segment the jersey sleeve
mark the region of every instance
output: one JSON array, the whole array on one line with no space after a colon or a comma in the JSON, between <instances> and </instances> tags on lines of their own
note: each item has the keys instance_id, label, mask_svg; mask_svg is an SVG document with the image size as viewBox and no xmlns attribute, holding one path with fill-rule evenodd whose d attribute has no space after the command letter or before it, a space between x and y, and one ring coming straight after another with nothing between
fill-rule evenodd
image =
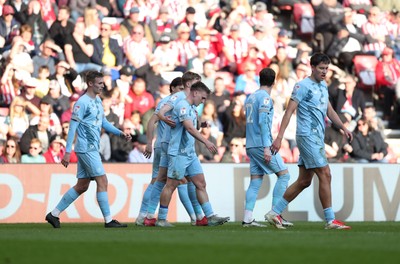
<instances>
[{"instance_id":1,"label":"jersey sleeve","mask_svg":"<svg viewBox=\"0 0 400 264\"><path fill-rule=\"evenodd\" d=\"M75 120L74 121L79 123L83 120L85 113L86 109L86 105L85 105L83 100L78 100L75 104L73 110L71 118L71 120Z\"/></svg>"},{"instance_id":2,"label":"jersey sleeve","mask_svg":"<svg viewBox=\"0 0 400 264\"><path fill-rule=\"evenodd\" d=\"M294 87L292 92L291 99L298 103L302 101L308 93L308 91L307 87L298 83L296 83Z\"/></svg>"}]
</instances>

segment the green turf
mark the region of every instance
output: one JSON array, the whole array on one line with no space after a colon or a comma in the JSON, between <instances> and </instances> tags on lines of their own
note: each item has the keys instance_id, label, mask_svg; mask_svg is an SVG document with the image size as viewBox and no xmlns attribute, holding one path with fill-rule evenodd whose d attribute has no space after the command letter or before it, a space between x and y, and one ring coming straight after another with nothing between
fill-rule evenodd
<instances>
[{"instance_id":1,"label":"green turf","mask_svg":"<svg viewBox=\"0 0 400 264\"><path fill-rule=\"evenodd\" d=\"M101 223L91 224L62 224L62 229L53 229L47 224L0 224L0 264L7 263L108 263L112 264L127 263L237 263L241 264L272 263L287 264L296 263L333 263L337 264L346 263L400 263L400 224L393 222L373 222L351 223L353 229L348 231L342 230L324 230L322 223L295 222L296 227L286 230L278 230L270 226L266 228L244 228L238 223L230 223L217 227L193 227L188 224L178 224L175 228L165 229L154 227L137 227L132 224L127 228L121 229L105 229Z\"/></svg>"}]
</instances>

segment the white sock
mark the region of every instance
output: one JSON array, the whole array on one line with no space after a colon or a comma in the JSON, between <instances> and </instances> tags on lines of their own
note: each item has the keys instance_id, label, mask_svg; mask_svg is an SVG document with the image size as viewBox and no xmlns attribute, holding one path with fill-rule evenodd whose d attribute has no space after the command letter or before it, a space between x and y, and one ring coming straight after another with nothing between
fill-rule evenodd
<instances>
[{"instance_id":1,"label":"white sock","mask_svg":"<svg viewBox=\"0 0 400 264\"><path fill-rule=\"evenodd\" d=\"M253 212L248 210L245 210L244 213L244 222L249 223L253 221L254 220L252 214L253 216Z\"/></svg>"},{"instance_id":2,"label":"white sock","mask_svg":"<svg viewBox=\"0 0 400 264\"><path fill-rule=\"evenodd\" d=\"M104 217L105 221L105 223L108 223L112 221L112 219L111 215L109 216Z\"/></svg>"},{"instance_id":3,"label":"white sock","mask_svg":"<svg viewBox=\"0 0 400 264\"><path fill-rule=\"evenodd\" d=\"M55 217L59 217L60 213L61 213L60 210L59 211L56 207L52 212L51 210L51 214Z\"/></svg>"}]
</instances>

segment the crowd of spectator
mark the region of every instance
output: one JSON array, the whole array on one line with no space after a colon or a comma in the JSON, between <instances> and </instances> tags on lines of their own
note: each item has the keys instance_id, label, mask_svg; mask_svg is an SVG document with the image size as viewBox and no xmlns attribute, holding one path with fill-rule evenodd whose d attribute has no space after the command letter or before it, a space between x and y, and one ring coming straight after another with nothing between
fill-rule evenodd
<instances>
[{"instance_id":1,"label":"crowd of spectator","mask_svg":"<svg viewBox=\"0 0 400 264\"><path fill-rule=\"evenodd\" d=\"M342 119L356 134L353 144L345 141L339 131L327 122L326 151L328 158L334 161L396 162L397 158L385 142L384 128L399 123L400 87L400 7L399 1L361 0L276 0L262 1L240 0L186 0L0 0L0 163L59 163L65 151L65 141L74 104L85 90L85 72L92 69L104 73L105 87L102 97L106 117L113 125L136 136L134 144L126 144L119 138L103 132L101 139L101 154L104 161L115 162L145 162L141 154L146 143L146 126L159 100L169 95L169 82L187 70L197 72L212 92L207 102L198 108L199 118L210 126L201 130L202 135L218 146L219 154L213 155L196 143L196 150L202 162L248 162L245 147L245 98L259 87L259 70L269 66L278 74L272 92L275 111L273 133L277 133L281 119L295 83L310 74L309 57L314 52L323 52L331 56L332 62L327 78L331 103ZM282 144L281 154L286 162L296 162L299 155L295 139L296 123L294 114ZM367 56L376 59L375 67L367 72L358 71L353 61L358 56ZM372 83L364 82L366 74L373 79ZM377 115L377 107L383 112L381 120Z\"/></svg>"}]
</instances>

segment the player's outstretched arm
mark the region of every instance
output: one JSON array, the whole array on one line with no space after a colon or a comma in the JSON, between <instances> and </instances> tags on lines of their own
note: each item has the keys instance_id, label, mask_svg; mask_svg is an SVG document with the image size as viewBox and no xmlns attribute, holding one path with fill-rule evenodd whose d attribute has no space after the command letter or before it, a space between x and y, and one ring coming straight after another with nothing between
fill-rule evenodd
<instances>
[{"instance_id":1,"label":"player's outstretched arm","mask_svg":"<svg viewBox=\"0 0 400 264\"><path fill-rule=\"evenodd\" d=\"M67 137L66 148L66 152L62 160L61 159L61 163L64 167L68 167L70 160L70 154L72 150L72 144L74 140L77 128L79 124L80 123L73 119L71 119Z\"/></svg>"},{"instance_id":2,"label":"player's outstretched arm","mask_svg":"<svg viewBox=\"0 0 400 264\"><path fill-rule=\"evenodd\" d=\"M157 123L159 119L157 114L153 114L149 121L148 122L146 133L147 140L147 144L144 152L143 153L144 156L149 159L151 157L153 149L152 143L153 143L154 132L156 121Z\"/></svg>"},{"instance_id":3,"label":"player's outstretched arm","mask_svg":"<svg viewBox=\"0 0 400 264\"><path fill-rule=\"evenodd\" d=\"M210 152L214 153L214 154L218 152L218 150L216 146L208 140L204 138L201 134L193 125L192 121L188 119L189 120L184 120L182 123L186 130L195 138L204 144Z\"/></svg>"},{"instance_id":4,"label":"player's outstretched arm","mask_svg":"<svg viewBox=\"0 0 400 264\"><path fill-rule=\"evenodd\" d=\"M159 119L160 120L164 122L168 125L172 127L176 127L174 126L176 125L174 121L166 117L165 114L169 111L173 109L173 107L171 105L167 104L165 104L160 110L157 114L157 115Z\"/></svg>"},{"instance_id":5,"label":"player's outstretched arm","mask_svg":"<svg viewBox=\"0 0 400 264\"><path fill-rule=\"evenodd\" d=\"M125 133L120 130L110 123L108 121L104 116L102 122L102 127L108 132L121 137L124 137L127 142L130 142L132 138L132 137L129 133Z\"/></svg>"},{"instance_id":6,"label":"player's outstretched arm","mask_svg":"<svg viewBox=\"0 0 400 264\"><path fill-rule=\"evenodd\" d=\"M296 109L298 104L297 102L291 99L289 102L288 106L282 119L281 124L278 135L272 144L271 149L272 154L274 154L278 152L281 146L281 142L283 138L284 133L290 121L291 117L293 113Z\"/></svg>"}]
</instances>

